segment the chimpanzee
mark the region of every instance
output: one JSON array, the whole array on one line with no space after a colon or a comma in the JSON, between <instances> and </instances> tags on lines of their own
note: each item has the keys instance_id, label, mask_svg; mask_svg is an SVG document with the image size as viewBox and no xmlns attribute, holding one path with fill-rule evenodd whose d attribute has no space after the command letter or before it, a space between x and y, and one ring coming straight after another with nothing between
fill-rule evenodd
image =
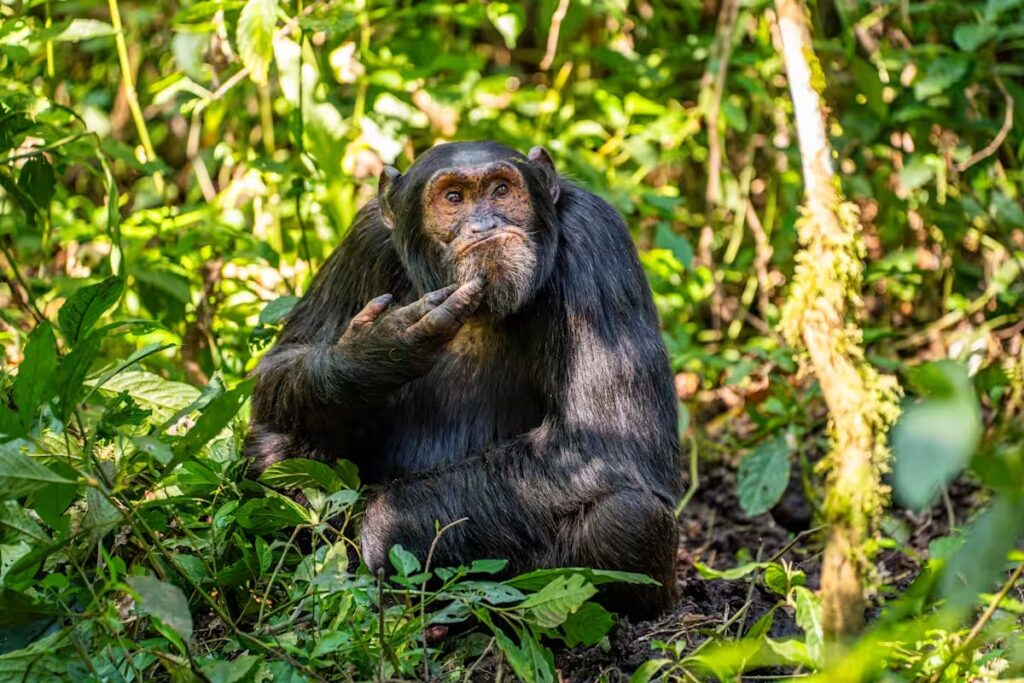
<instances>
[{"instance_id":1,"label":"chimpanzee","mask_svg":"<svg viewBox=\"0 0 1024 683\"><path fill-rule=\"evenodd\" d=\"M434 566L453 566L479 558L506 558L510 572L557 566L583 566L647 573L662 582L659 588L618 585L602 594L609 607L639 617L655 615L669 604L673 593L677 533L672 510L680 492L676 404L670 370L650 292L630 236L620 215L604 200L559 176L546 149L537 146L526 156L494 141L439 144L422 155L403 175L390 166L380 176L378 198L364 206L344 240L322 267L259 367L247 448L255 473L284 458L348 459L358 464L364 481L375 486L360 527L363 558L372 571L385 565L390 546L400 544L423 559L435 537L436 526L467 518L444 533L433 555Z\"/></svg>"}]
</instances>

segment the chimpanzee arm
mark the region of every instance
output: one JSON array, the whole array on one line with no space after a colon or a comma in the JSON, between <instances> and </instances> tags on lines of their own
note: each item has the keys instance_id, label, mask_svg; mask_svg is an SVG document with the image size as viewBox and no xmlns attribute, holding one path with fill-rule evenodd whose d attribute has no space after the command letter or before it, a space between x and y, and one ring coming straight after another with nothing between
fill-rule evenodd
<instances>
[{"instance_id":1,"label":"chimpanzee arm","mask_svg":"<svg viewBox=\"0 0 1024 683\"><path fill-rule=\"evenodd\" d=\"M300 436L321 430L336 419L338 409L351 408L373 397L375 376L371 369L352 362L337 352L336 344L355 314L374 298L390 292L397 301L406 296L412 289L390 240L389 230L381 223L376 201L370 201L360 212L346 237L317 273L308 292L293 309L275 346L262 359L258 368L259 381L253 397L253 431Z\"/></svg>"},{"instance_id":2,"label":"chimpanzee arm","mask_svg":"<svg viewBox=\"0 0 1024 683\"><path fill-rule=\"evenodd\" d=\"M396 482L384 490L367 508L362 537L364 557L371 569L385 565L388 548L396 543L424 556L435 535L433 520L443 525L465 517L469 519L447 531L434 553L437 567L483 557L509 558L513 571L539 566L584 564L661 574L674 556L675 526L671 511L679 492L678 444L674 390L649 291L628 232L617 213L596 196L565 183L559 208L563 237L549 297L557 309L547 348L554 349L553 395L548 416L540 427L481 456Z\"/></svg>"}]
</instances>

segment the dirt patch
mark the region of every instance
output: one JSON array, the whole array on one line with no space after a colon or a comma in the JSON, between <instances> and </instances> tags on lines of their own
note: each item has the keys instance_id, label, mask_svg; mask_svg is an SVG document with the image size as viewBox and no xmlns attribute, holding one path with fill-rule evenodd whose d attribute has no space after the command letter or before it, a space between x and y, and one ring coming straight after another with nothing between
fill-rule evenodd
<instances>
[{"instance_id":1,"label":"dirt patch","mask_svg":"<svg viewBox=\"0 0 1024 683\"><path fill-rule=\"evenodd\" d=\"M725 462L702 463L699 489L679 519L680 541L677 581L679 603L673 610L657 620L633 624L624 619L609 637L607 645L565 650L556 656L563 682L582 683L604 678L612 683L627 681L632 672L648 659L671 656L652 646L656 641L685 643L682 653L691 652L709 637L737 637L780 602L780 597L767 589L756 575L734 581L703 578L694 566L697 561L716 569L727 569L752 560L785 559L806 573L810 588L818 588L822 542L820 534L809 528L810 512L800 509L804 499L801 491L790 492L773 512L751 517L744 514L736 498L735 469ZM921 569L931 540L949 534L952 525L962 526L982 502L977 485L963 479L950 486L947 497L928 512L916 513L894 508L887 521L886 534L899 540L903 549L886 549L876 558L880 582L900 591L906 588ZM769 633L774 639L800 634L789 607L777 610ZM869 617L878 612L880 604L876 602L869 611Z\"/></svg>"}]
</instances>

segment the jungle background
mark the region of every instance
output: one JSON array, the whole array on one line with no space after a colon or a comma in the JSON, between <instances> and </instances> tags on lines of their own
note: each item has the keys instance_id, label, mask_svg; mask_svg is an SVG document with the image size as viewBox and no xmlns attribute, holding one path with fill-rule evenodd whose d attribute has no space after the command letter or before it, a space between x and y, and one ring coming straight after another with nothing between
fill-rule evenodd
<instances>
[{"instance_id":1,"label":"jungle background","mask_svg":"<svg viewBox=\"0 0 1024 683\"><path fill-rule=\"evenodd\" d=\"M1024 343L1024 4L1018 0L816 0L804 8L815 42L803 48L825 116L846 236L829 248L853 255L842 273L799 276L816 229L802 213L805 183L775 4L761 0L544 0L536 3L351 0L2 1L0 21L0 681L605 680L990 680L1024 676L1024 419ZM539 572L498 582L501 560L440 569L395 547L387 575L371 577L327 518L357 522L362 496L356 469L295 460L249 482L238 450L246 428L251 370L361 205L373 196L384 163L405 168L418 152L442 140L488 138L525 150L544 143L562 172L606 198L627 217L653 290L676 377L688 491L680 503L679 606L656 622L630 625L591 601L598 584L640 578L590 569ZM799 300L830 287L840 306L833 345L865 380L864 416L879 415L864 520L836 501L845 429L821 366L802 348ZM866 621L838 630L823 613L820 566L829 531L853 519L863 532L846 554L861 566L855 607ZM302 489L308 509L275 490ZM422 637L440 624L451 628L443 639Z\"/></svg>"}]
</instances>

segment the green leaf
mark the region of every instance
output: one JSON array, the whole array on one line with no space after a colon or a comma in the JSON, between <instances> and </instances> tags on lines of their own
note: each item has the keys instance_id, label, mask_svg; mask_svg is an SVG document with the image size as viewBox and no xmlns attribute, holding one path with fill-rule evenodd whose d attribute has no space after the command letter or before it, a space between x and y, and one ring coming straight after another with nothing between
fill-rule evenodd
<instances>
[{"instance_id":1,"label":"green leaf","mask_svg":"<svg viewBox=\"0 0 1024 683\"><path fill-rule=\"evenodd\" d=\"M132 437L132 443L139 452L144 453L160 464L166 466L173 458L173 451L169 445L152 436L144 435Z\"/></svg>"},{"instance_id":2,"label":"green leaf","mask_svg":"<svg viewBox=\"0 0 1024 683\"><path fill-rule=\"evenodd\" d=\"M266 497L247 501L236 510L235 519L243 528L262 532L270 532L308 522L311 518L308 510L294 501L284 496L268 491Z\"/></svg>"},{"instance_id":3,"label":"green leaf","mask_svg":"<svg viewBox=\"0 0 1024 683\"><path fill-rule=\"evenodd\" d=\"M361 484L359 475L358 466L349 460L341 459L333 464L333 469L340 478L345 487L352 489L358 489Z\"/></svg>"},{"instance_id":4,"label":"green leaf","mask_svg":"<svg viewBox=\"0 0 1024 683\"><path fill-rule=\"evenodd\" d=\"M166 420L179 411L192 405L201 395L198 389L190 385L165 379L157 375L140 370L125 370L108 379L103 386L103 392L116 394L125 391L141 405L153 410L155 419Z\"/></svg>"},{"instance_id":5,"label":"green leaf","mask_svg":"<svg viewBox=\"0 0 1024 683\"><path fill-rule=\"evenodd\" d=\"M84 381L97 354L103 337L102 333L92 333L75 346L71 353L61 359L55 374L55 384L58 396L59 412L62 421L66 422L77 404L82 391Z\"/></svg>"},{"instance_id":6,"label":"green leaf","mask_svg":"<svg viewBox=\"0 0 1024 683\"><path fill-rule=\"evenodd\" d=\"M128 578L127 582L134 593L138 596L141 607L152 616L160 620L187 642L191 639L193 623L186 596L179 587L150 576L134 576Z\"/></svg>"},{"instance_id":7,"label":"green leaf","mask_svg":"<svg viewBox=\"0 0 1024 683\"><path fill-rule=\"evenodd\" d=\"M893 477L894 490L899 500L910 507L920 509L930 506L943 486L953 479L968 463L981 436L981 418L979 405L965 367L951 361L924 364L911 375L911 381L931 395L925 401L906 407L891 433L891 444L895 457Z\"/></svg>"},{"instance_id":8,"label":"green leaf","mask_svg":"<svg viewBox=\"0 0 1024 683\"><path fill-rule=\"evenodd\" d=\"M953 34L953 39L960 48L966 52L973 52L996 35L996 27L988 24L962 24L955 27Z\"/></svg>"},{"instance_id":9,"label":"green leaf","mask_svg":"<svg viewBox=\"0 0 1024 683\"><path fill-rule=\"evenodd\" d=\"M553 568L536 570L513 578L503 582L509 585L527 591L539 591L549 584L556 578L578 575L582 577L589 583L595 586L613 582L619 582L637 585L661 585L658 581L649 576L642 574L622 571L572 567L566 568Z\"/></svg>"},{"instance_id":10,"label":"green leaf","mask_svg":"<svg viewBox=\"0 0 1024 683\"><path fill-rule=\"evenodd\" d=\"M0 504L0 531L6 528L19 535L38 543L50 543L51 539L38 523L29 516L22 507L15 502L10 500Z\"/></svg>"},{"instance_id":11,"label":"green leaf","mask_svg":"<svg viewBox=\"0 0 1024 683\"><path fill-rule=\"evenodd\" d=\"M745 133L748 127L748 119L739 98L725 98L721 103L721 112L727 123L730 128L740 133Z\"/></svg>"},{"instance_id":12,"label":"green leaf","mask_svg":"<svg viewBox=\"0 0 1024 683\"><path fill-rule=\"evenodd\" d=\"M504 570L508 563L507 559L484 559L472 561L467 573L475 573L494 574Z\"/></svg>"},{"instance_id":13,"label":"green leaf","mask_svg":"<svg viewBox=\"0 0 1024 683\"><path fill-rule=\"evenodd\" d=\"M596 588L585 580L583 576L577 574L567 577L557 577L540 591L527 597L518 607L527 611L535 623L542 628L554 628L560 625L585 602L597 592Z\"/></svg>"},{"instance_id":14,"label":"green leaf","mask_svg":"<svg viewBox=\"0 0 1024 683\"><path fill-rule=\"evenodd\" d=\"M491 581L464 581L456 584L451 590L451 594L467 598L467 602L477 603L482 601L494 605L503 605L521 602L526 596L518 589L508 585ZM451 570L445 570L438 568L437 572L440 577Z\"/></svg>"},{"instance_id":15,"label":"green leaf","mask_svg":"<svg viewBox=\"0 0 1024 683\"><path fill-rule=\"evenodd\" d=\"M85 337L101 316L117 302L124 288L124 282L115 275L99 283L81 288L75 291L62 306L58 314L59 327L70 342L75 344Z\"/></svg>"},{"instance_id":16,"label":"green leaf","mask_svg":"<svg viewBox=\"0 0 1024 683\"><path fill-rule=\"evenodd\" d=\"M953 54L940 57L929 64L923 76L914 83L915 96L919 101L944 92L966 76L972 62L968 55L960 54Z\"/></svg>"},{"instance_id":17,"label":"green leaf","mask_svg":"<svg viewBox=\"0 0 1024 683\"><path fill-rule=\"evenodd\" d=\"M54 483L63 484L71 484L76 483L65 478L21 452L16 442L0 445L0 501L17 499Z\"/></svg>"},{"instance_id":18,"label":"green leaf","mask_svg":"<svg viewBox=\"0 0 1024 683\"><path fill-rule=\"evenodd\" d=\"M176 346L172 343L167 343L153 342L140 349L136 350L126 358L119 361L112 367L104 371L100 376L95 379L89 379L85 383L91 387L90 394L100 388L116 375L124 371L148 357L167 349Z\"/></svg>"},{"instance_id":19,"label":"green leaf","mask_svg":"<svg viewBox=\"0 0 1024 683\"><path fill-rule=\"evenodd\" d=\"M766 636L773 626L774 622L775 609L773 608L760 617L748 630L745 635L746 639L758 640Z\"/></svg>"},{"instance_id":20,"label":"green leaf","mask_svg":"<svg viewBox=\"0 0 1024 683\"><path fill-rule=\"evenodd\" d=\"M899 180L902 187L908 191L914 190L919 188L931 181L935 174L934 166L928 162L925 156L919 155L915 155L898 174Z\"/></svg>"},{"instance_id":21,"label":"green leaf","mask_svg":"<svg viewBox=\"0 0 1024 683\"><path fill-rule=\"evenodd\" d=\"M797 623L804 632L808 654L819 667L824 663L825 646L824 635L821 619L821 605L814 593L804 587L794 587L793 592L793 598L795 605Z\"/></svg>"},{"instance_id":22,"label":"green leaf","mask_svg":"<svg viewBox=\"0 0 1024 683\"><path fill-rule=\"evenodd\" d=\"M266 84L269 65L273 55L273 40L276 24L277 0L247 0L239 15L236 38L240 55L244 64L250 71L250 77L255 84Z\"/></svg>"},{"instance_id":23,"label":"green leaf","mask_svg":"<svg viewBox=\"0 0 1024 683\"><path fill-rule=\"evenodd\" d=\"M420 571L421 567L420 561L413 554L406 550L399 544L392 547L389 551L389 558L393 567L397 570L400 576L408 576Z\"/></svg>"},{"instance_id":24,"label":"green leaf","mask_svg":"<svg viewBox=\"0 0 1024 683\"><path fill-rule=\"evenodd\" d=\"M508 49L514 49L525 24L525 9L518 3L513 4L501 2L492 2L487 5L486 13L488 18L502 37Z\"/></svg>"},{"instance_id":25,"label":"green leaf","mask_svg":"<svg viewBox=\"0 0 1024 683\"><path fill-rule=\"evenodd\" d=\"M62 683L68 679L68 673L75 664L80 661L77 654L69 655L67 644L68 630L60 629L54 633L36 640L26 647L0 655L0 681L31 681L35 683Z\"/></svg>"},{"instance_id":26,"label":"green leaf","mask_svg":"<svg viewBox=\"0 0 1024 683\"><path fill-rule=\"evenodd\" d=\"M41 322L30 334L25 348L23 361L19 366L12 390L14 401L17 406L22 428L26 431L30 428L41 404L50 398L54 373L57 363L56 342L52 327L47 322Z\"/></svg>"},{"instance_id":27,"label":"green leaf","mask_svg":"<svg viewBox=\"0 0 1024 683\"><path fill-rule=\"evenodd\" d=\"M19 414L9 408L2 402L0 402L0 441L8 440L23 435L25 431L22 425Z\"/></svg>"},{"instance_id":28,"label":"green leaf","mask_svg":"<svg viewBox=\"0 0 1024 683\"><path fill-rule=\"evenodd\" d=\"M203 446L219 434L231 421L251 394L255 378L250 378L241 382L233 389L222 394L209 403L195 423L183 437L173 444L174 457L163 472L168 473L178 464L198 453Z\"/></svg>"},{"instance_id":29,"label":"green leaf","mask_svg":"<svg viewBox=\"0 0 1024 683\"><path fill-rule=\"evenodd\" d=\"M113 36L115 32L111 24L95 19L78 18L71 21L69 25L53 39L59 42L78 42L103 37Z\"/></svg>"},{"instance_id":30,"label":"green leaf","mask_svg":"<svg viewBox=\"0 0 1024 683\"><path fill-rule=\"evenodd\" d=\"M613 615L604 608L596 603L588 602L579 607L575 612L570 614L562 625L566 643L570 648L579 645L594 645L600 642L610 631L615 621Z\"/></svg>"},{"instance_id":31,"label":"green leaf","mask_svg":"<svg viewBox=\"0 0 1024 683\"><path fill-rule=\"evenodd\" d=\"M776 505L787 488L790 476L790 454L793 449L792 436L787 433L783 433L762 443L750 454L745 457L739 466L737 486L740 505L747 514L751 516L766 512Z\"/></svg>"},{"instance_id":32,"label":"green leaf","mask_svg":"<svg viewBox=\"0 0 1024 683\"><path fill-rule=\"evenodd\" d=\"M256 680L257 666L264 660L258 655L242 655L231 661L221 660L202 662L199 668L210 683L239 683Z\"/></svg>"},{"instance_id":33,"label":"green leaf","mask_svg":"<svg viewBox=\"0 0 1024 683\"><path fill-rule=\"evenodd\" d=\"M775 593L784 596L788 593L789 583L785 569L776 563L772 563L765 569L764 582L766 586Z\"/></svg>"},{"instance_id":34,"label":"green leaf","mask_svg":"<svg viewBox=\"0 0 1024 683\"><path fill-rule=\"evenodd\" d=\"M947 598L947 609L959 618L974 607L979 593L990 590L1004 574L1008 554L1012 551L1024 531L1024 501L1011 496L1004 495L998 497L968 529L965 542L947 562L943 568L939 584L943 595Z\"/></svg>"},{"instance_id":35,"label":"green leaf","mask_svg":"<svg viewBox=\"0 0 1024 683\"><path fill-rule=\"evenodd\" d=\"M694 253L693 248L689 241L684 236L674 233L667 222L661 221L658 225L655 236L655 245L656 247L670 250L682 266L688 269L692 268Z\"/></svg>"},{"instance_id":36,"label":"green leaf","mask_svg":"<svg viewBox=\"0 0 1024 683\"><path fill-rule=\"evenodd\" d=\"M495 628L486 613L476 613L493 631L497 643L516 675L525 683L553 683L555 676L553 657L550 651L538 642L536 638L527 630L511 627L512 631L518 636L520 641L519 646L500 628Z\"/></svg>"},{"instance_id":37,"label":"green leaf","mask_svg":"<svg viewBox=\"0 0 1024 683\"><path fill-rule=\"evenodd\" d=\"M261 311L259 315L259 323L264 324L277 324L282 323L294 307L299 302L299 297L293 296L283 296L267 304Z\"/></svg>"},{"instance_id":38,"label":"green leaf","mask_svg":"<svg viewBox=\"0 0 1024 683\"><path fill-rule=\"evenodd\" d=\"M630 678L628 683L650 683L664 668L672 663L672 660L660 658L658 659L651 659L646 661L636 669Z\"/></svg>"},{"instance_id":39,"label":"green leaf","mask_svg":"<svg viewBox=\"0 0 1024 683\"><path fill-rule=\"evenodd\" d=\"M0 613L0 629L8 629L32 621L41 617L50 616L62 613L56 607L39 602L30 596L5 587L0 587L0 604L4 605ZM2 669L0 669L0 680L12 680L2 678Z\"/></svg>"},{"instance_id":40,"label":"green leaf","mask_svg":"<svg viewBox=\"0 0 1024 683\"><path fill-rule=\"evenodd\" d=\"M753 562L745 564L726 570L719 570L713 569L700 562L695 562L694 565L703 578L710 579L719 579L731 581L742 578L756 571L767 568L771 563L766 562Z\"/></svg>"},{"instance_id":41,"label":"green leaf","mask_svg":"<svg viewBox=\"0 0 1024 683\"><path fill-rule=\"evenodd\" d=\"M796 639L790 639L781 641L777 641L770 638L766 638L765 643L769 649L788 663L805 666L811 669L818 669L818 662L809 654L808 647L806 643Z\"/></svg>"},{"instance_id":42,"label":"green leaf","mask_svg":"<svg viewBox=\"0 0 1024 683\"><path fill-rule=\"evenodd\" d=\"M321 489L327 492L333 492L346 487L339 476L326 463L304 458L290 458L273 464L264 471L259 478L261 482L269 486L279 488L294 488L312 487Z\"/></svg>"},{"instance_id":43,"label":"green leaf","mask_svg":"<svg viewBox=\"0 0 1024 683\"><path fill-rule=\"evenodd\" d=\"M32 157L25 162L18 176L18 185L33 201L39 209L45 211L48 207L54 195L56 181L53 167L45 157L40 155Z\"/></svg>"}]
</instances>

